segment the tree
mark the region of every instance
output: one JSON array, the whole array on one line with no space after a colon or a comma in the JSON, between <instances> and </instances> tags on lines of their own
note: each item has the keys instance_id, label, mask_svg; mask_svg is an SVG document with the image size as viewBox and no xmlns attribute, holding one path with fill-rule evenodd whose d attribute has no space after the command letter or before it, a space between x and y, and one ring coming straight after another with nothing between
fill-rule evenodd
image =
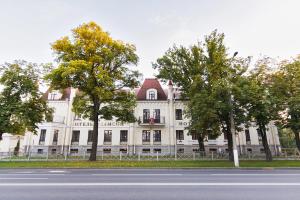
<instances>
[{"instance_id":1,"label":"tree","mask_svg":"<svg viewBox=\"0 0 300 200\"><path fill-rule=\"evenodd\" d=\"M243 99L242 103L247 111L248 121L255 121L258 128L258 132L262 138L262 141L267 161L272 161L272 154L269 147L267 136L267 125L273 120L278 119L278 115L279 109L278 103L275 98L271 91L272 85L272 72L270 66L270 58L265 58L258 61L257 62L254 69L250 71L250 74L245 81L242 87L241 85L243 96L239 99Z\"/></svg>"},{"instance_id":2,"label":"tree","mask_svg":"<svg viewBox=\"0 0 300 200\"><path fill-rule=\"evenodd\" d=\"M99 117L104 119L111 120L114 116L118 121L129 122L134 122L135 118L133 114L133 110L135 106L135 98L134 94L125 90L127 88L131 89L137 86L139 73L128 68L128 65L136 65L138 61L138 57L135 53L136 50L134 45L124 43L118 40L113 40L108 33L103 31L101 27L93 22L83 24L72 30L72 38L64 37L58 40L52 44L52 48L56 54L59 65L44 78L49 81L52 88L57 89L62 89L68 87L77 88L79 92L73 103L73 111L77 114L93 121L92 148L89 160L96 161L98 138L98 123Z\"/></svg>"},{"instance_id":3,"label":"tree","mask_svg":"<svg viewBox=\"0 0 300 200\"><path fill-rule=\"evenodd\" d=\"M227 49L224 44L224 34L220 34L215 30L210 35L206 36L203 44L199 43L188 48L175 46L171 48L160 58L152 66L159 71L157 77L165 81L169 79L182 91L182 98L188 99L187 110L186 114L191 120L191 125L187 128L194 131L198 134L200 149L204 150L203 140L208 136L217 137L220 133L220 127L224 127L221 130L227 135L230 155L230 159L233 160L232 153L232 144L230 128L230 121L229 114L231 109L235 109L236 104L230 105L228 101L231 93L232 88L239 76L246 71L246 60L233 58L228 56Z\"/></svg>"},{"instance_id":4,"label":"tree","mask_svg":"<svg viewBox=\"0 0 300 200\"><path fill-rule=\"evenodd\" d=\"M28 63L24 61L17 61L11 64L9 63L2 65L0 70L1 74L0 79L0 83L3 88L0 94L0 141L3 133L19 134L23 134L27 131L32 131L30 132L36 133L37 129L37 123L47 120L51 120L52 114L52 109L48 107L47 102L42 98L42 94L39 90L40 72L39 74L38 65L32 63Z\"/></svg>"},{"instance_id":5,"label":"tree","mask_svg":"<svg viewBox=\"0 0 300 200\"><path fill-rule=\"evenodd\" d=\"M278 102L280 102L281 108L281 122L284 128L288 128L292 130L294 134L296 145L300 152L300 139L299 135L300 131L300 57L299 57L291 61L282 62L278 71L272 76L273 80L273 85L272 90L274 97L276 97Z\"/></svg>"}]
</instances>

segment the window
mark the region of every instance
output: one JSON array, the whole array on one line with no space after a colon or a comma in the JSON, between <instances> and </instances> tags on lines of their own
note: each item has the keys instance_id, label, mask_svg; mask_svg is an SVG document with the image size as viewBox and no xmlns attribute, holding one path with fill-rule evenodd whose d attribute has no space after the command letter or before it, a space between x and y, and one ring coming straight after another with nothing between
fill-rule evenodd
<instances>
[{"instance_id":1,"label":"window","mask_svg":"<svg viewBox=\"0 0 300 200\"><path fill-rule=\"evenodd\" d=\"M177 153L184 153L184 148L179 148L178 150L177 148Z\"/></svg>"},{"instance_id":2,"label":"window","mask_svg":"<svg viewBox=\"0 0 300 200\"><path fill-rule=\"evenodd\" d=\"M93 130L88 130L88 136L87 143L90 144L92 143L92 140Z\"/></svg>"},{"instance_id":3,"label":"window","mask_svg":"<svg viewBox=\"0 0 300 200\"><path fill-rule=\"evenodd\" d=\"M120 151L122 153L127 153L127 149L125 148L121 148Z\"/></svg>"},{"instance_id":4,"label":"window","mask_svg":"<svg viewBox=\"0 0 300 200\"><path fill-rule=\"evenodd\" d=\"M246 144L251 144L251 141L249 129L246 129L245 132Z\"/></svg>"},{"instance_id":5,"label":"window","mask_svg":"<svg viewBox=\"0 0 300 200\"><path fill-rule=\"evenodd\" d=\"M193 140L198 140L198 133L197 135L196 131L191 131L192 139Z\"/></svg>"},{"instance_id":6,"label":"window","mask_svg":"<svg viewBox=\"0 0 300 200\"><path fill-rule=\"evenodd\" d=\"M43 149L38 149L37 153L39 154L43 154Z\"/></svg>"},{"instance_id":7,"label":"window","mask_svg":"<svg viewBox=\"0 0 300 200\"><path fill-rule=\"evenodd\" d=\"M161 142L161 130L154 130L153 139L154 142Z\"/></svg>"},{"instance_id":8,"label":"window","mask_svg":"<svg viewBox=\"0 0 300 200\"><path fill-rule=\"evenodd\" d=\"M217 149L215 148L211 148L210 147L209 152L217 152Z\"/></svg>"},{"instance_id":9,"label":"window","mask_svg":"<svg viewBox=\"0 0 300 200\"><path fill-rule=\"evenodd\" d=\"M142 142L145 143L145 142L148 143L150 142L150 130L143 130L142 135Z\"/></svg>"},{"instance_id":10,"label":"window","mask_svg":"<svg viewBox=\"0 0 300 200\"><path fill-rule=\"evenodd\" d=\"M105 130L104 133L104 143L111 143L112 139L112 130Z\"/></svg>"},{"instance_id":11,"label":"window","mask_svg":"<svg viewBox=\"0 0 300 200\"><path fill-rule=\"evenodd\" d=\"M182 109L176 109L175 112L175 119L178 120L182 120Z\"/></svg>"},{"instance_id":12,"label":"window","mask_svg":"<svg viewBox=\"0 0 300 200\"><path fill-rule=\"evenodd\" d=\"M159 148L155 148L154 151L154 153L161 153L161 149Z\"/></svg>"},{"instance_id":13,"label":"window","mask_svg":"<svg viewBox=\"0 0 300 200\"><path fill-rule=\"evenodd\" d=\"M72 133L72 137L71 144L78 144L79 143L80 131L76 130L75 129Z\"/></svg>"},{"instance_id":14,"label":"window","mask_svg":"<svg viewBox=\"0 0 300 200\"><path fill-rule=\"evenodd\" d=\"M143 123L149 123L150 115L150 110L148 109L143 109Z\"/></svg>"},{"instance_id":15,"label":"window","mask_svg":"<svg viewBox=\"0 0 300 200\"><path fill-rule=\"evenodd\" d=\"M258 136L258 140L259 144L262 144L262 134L260 129L258 127L257 132Z\"/></svg>"},{"instance_id":16,"label":"window","mask_svg":"<svg viewBox=\"0 0 300 200\"><path fill-rule=\"evenodd\" d=\"M39 142L40 145L43 145L45 141L46 133L46 129L41 129L40 137Z\"/></svg>"},{"instance_id":17,"label":"window","mask_svg":"<svg viewBox=\"0 0 300 200\"><path fill-rule=\"evenodd\" d=\"M176 130L176 140L184 140L184 131L182 130Z\"/></svg>"},{"instance_id":18,"label":"window","mask_svg":"<svg viewBox=\"0 0 300 200\"><path fill-rule=\"evenodd\" d=\"M51 154L56 154L57 150L56 149L52 149L51 152Z\"/></svg>"},{"instance_id":19,"label":"window","mask_svg":"<svg viewBox=\"0 0 300 200\"><path fill-rule=\"evenodd\" d=\"M127 142L128 135L128 131L126 130L121 130L120 133L120 142L122 143L123 142Z\"/></svg>"},{"instance_id":20,"label":"window","mask_svg":"<svg viewBox=\"0 0 300 200\"><path fill-rule=\"evenodd\" d=\"M53 145L57 145L58 140L58 136L59 130L54 130L53 141Z\"/></svg>"},{"instance_id":21,"label":"window","mask_svg":"<svg viewBox=\"0 0 300 200\"><path fill-rule=\"evenodd\" d=\"M154 109L153 116L155 124L156 123L160 123L160 109Z\"/></svg>"},{"instance_id":22,"label":"window","mask_svg":"<svg viewBox=\"0 0 300 200\"><path fill-rule=\"evenodd\" d=\"M78 149L70 149L70 153L73 154L78 154Z\"/></svg>"},{"instance_id":23,"label":"window","mask_svg":"<svg viewBox=\"0 0 300 200\"><path fill-rule=\"evenodd\" d=\"M148 99L151 100L155 100L156 98L155 91L149 91L148 94Z\"/></svg>"},{"instance_id":24,"label":"window","mask_svg":"<svg viewBox=\"0 0 300 200\"><path fill-rule=\"evenodd\" d=\"M50 93L50 100L55 100L56 99L56 95L58 94L55 93Z\"/></svg>"},{"instance_id":25,"label":"window","mask_svg":"<svg viewBox=\"0 0 300 200\"><path fill-rule=\"evenodd\" d=\"M103 148L103 153L111 153L111 149L109 148L105 148L104 150Z\"/></svg>"},{"instance_id":26,"label":"window","mask_svg":"<svg viewBox=\"0 0 300 200\"><path fill-rule=\"evenodd\" d=\"M149 148L145 149L146 148L142 149L142 153L150 153L150 149Z\"/></svg>"},{"instance_id":27,"label":"window","mask_svg":"<svg viewBox=\"0 0 300 200\"><path fill-rule=\"evenodd\" d=\"M200 151L199 148L195 148L194 147L193 152L199 152Z\"/></svg>"}]
</instances>

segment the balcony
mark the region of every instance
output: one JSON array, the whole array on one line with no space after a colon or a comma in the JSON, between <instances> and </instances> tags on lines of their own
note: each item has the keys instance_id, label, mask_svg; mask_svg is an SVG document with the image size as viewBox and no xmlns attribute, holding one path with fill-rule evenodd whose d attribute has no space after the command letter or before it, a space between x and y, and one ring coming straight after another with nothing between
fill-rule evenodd
<instances>
[{"instance_id":1,"label":"balcony","mask_svg":"<svg viewBox=\"0 0 300 200\"><path fill-rule=\"evenodd\" d=\"M165 117L163 116L158 117L160 118L147 118L139 117L139 118L138 122L140 126L164 126L165 124Z\"/></svg>"}]
</instances>

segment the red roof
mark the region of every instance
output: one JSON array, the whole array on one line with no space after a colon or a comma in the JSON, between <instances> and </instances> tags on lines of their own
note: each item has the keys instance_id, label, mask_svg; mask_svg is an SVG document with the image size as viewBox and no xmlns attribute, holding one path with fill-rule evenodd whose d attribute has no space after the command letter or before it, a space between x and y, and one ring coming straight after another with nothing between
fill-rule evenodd
<instances>
[{"instance_id":1,"label":"red roof","mask_svg":"<svg viewBox=\"0 0 300 200\"><path fill-rule=\"evenodd\" d=\"M149 89L156 89L157 91L157 100L167 100L167 97L158 80L154 78L150 79L149 77L147 80L146 78L143 84L139 90L137 94L137 100L147 100L146 96L148 88Z\"/></svg>"}]
</instances>

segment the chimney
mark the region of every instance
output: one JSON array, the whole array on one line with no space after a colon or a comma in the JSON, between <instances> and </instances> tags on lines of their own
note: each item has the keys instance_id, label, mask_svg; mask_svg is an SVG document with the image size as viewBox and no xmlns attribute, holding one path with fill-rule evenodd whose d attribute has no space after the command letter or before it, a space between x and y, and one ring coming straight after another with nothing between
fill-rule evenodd
<instances>
[{"instance_id":1,"label":"chimney","mask_svg":"<svg viewBox=\"0 0 300 200\"><path fill-rule=\"evenodd\" d=\"M171 80L169 80L168 83L168 100L173 100L173 84Z\"/></svg>"}]
</instances>

